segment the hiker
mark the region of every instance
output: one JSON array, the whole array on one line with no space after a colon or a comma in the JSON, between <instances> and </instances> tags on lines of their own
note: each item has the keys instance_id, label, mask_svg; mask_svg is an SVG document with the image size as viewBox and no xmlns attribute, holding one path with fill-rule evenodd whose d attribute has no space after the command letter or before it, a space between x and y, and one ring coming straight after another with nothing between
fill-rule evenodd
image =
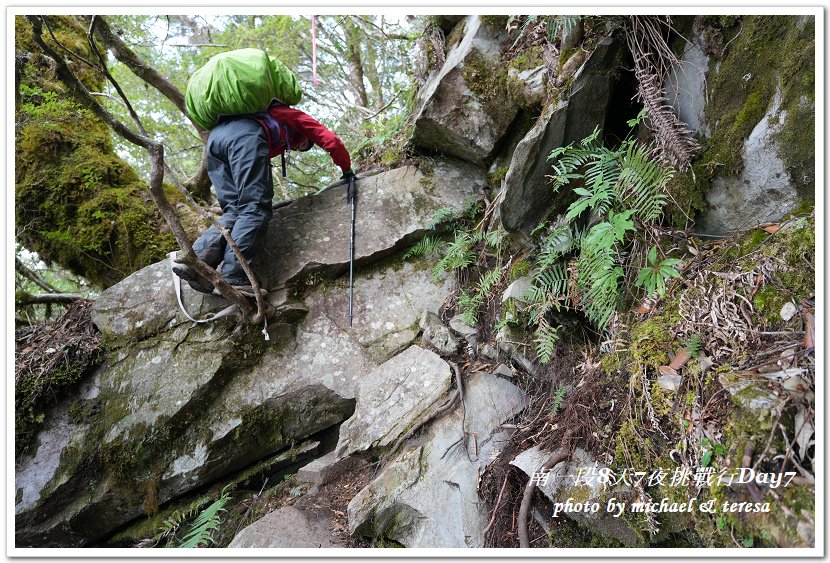
<instances>
[{"instance_id":1,"label":"hiker","mask_svg":"<svg viewBox=\"0 0 830 563\"><path fill-rule=\"evenodd\" d=\"M208 174L213 185L223 213L218 222L230 231L232 238L249 264L253 264L261 248L272 215L273 183L270 159L291 150L308 151L316 144L328 152L332 160L343 172L342 179L349 180L353 175L350 156L342 141L332 132L308 114L287 105L273 104L266 110L277 122L264 120L254 115L234 116L221 120L211 131L208 141ZM232 286L244 293L253 295L251 284L232 250L216 227L212 225L193 245L194 252L204 262L215 269L222 262L221 275ZM178 276L187 281L193 289L205 293L216 293L211 282L186 265L178 264L172 268Z\"/></svg>"}]
</instances>

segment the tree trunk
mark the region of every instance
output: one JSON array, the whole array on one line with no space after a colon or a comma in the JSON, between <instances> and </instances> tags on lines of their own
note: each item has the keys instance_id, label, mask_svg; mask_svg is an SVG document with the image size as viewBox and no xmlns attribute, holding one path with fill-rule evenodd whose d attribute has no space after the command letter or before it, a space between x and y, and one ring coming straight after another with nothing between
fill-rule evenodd
<instances>
[{"instance_id":1,"label":"tree trunk","mask_svg":"<svg viewBox=\"0 0 830 563\"><path fill-rule=\"evenodd\" d=\"M348 17L343 20L346 42L346 48L349 67L349 81L361 107L369 108L369 101L364 82L364 70L361 55L360 30Z\"/></svg>"}]
</instances>

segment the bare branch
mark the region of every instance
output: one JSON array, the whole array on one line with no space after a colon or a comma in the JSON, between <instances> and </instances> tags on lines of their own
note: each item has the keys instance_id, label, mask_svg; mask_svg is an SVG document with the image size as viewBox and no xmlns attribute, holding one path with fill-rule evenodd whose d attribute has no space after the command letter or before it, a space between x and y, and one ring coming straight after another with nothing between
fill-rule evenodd
<instances>
[{"instance_id":1,"label":"bare branch","mask_svg":"<svg viewBox=\"0 0 830 563\"><path fill-rule=\"evenodd\" d=\"M199 133L202 141L206 143L208 132L191 119L186 110L184 95L175 85L164 77L141 58L114 33L105 18L93 15L90 25L94 27L96 33L113 53L117 59L130 69L133 73L158 91L172 102L193 125ZM210 181L207 175L206 153L203 152L199 167L193 177L186 181L184 185L190 192L198 195L204 199L208 199Z\"/></svg>"},{"instance_id":2,"label":"bare branch","mask_svg":"<svg viewBox=\"0 0 830 563\"><path fill-rule=\"evenodd\" d=\"M35 272L29 268L17 257L15 257L15 270L22 275L31 281L40 288L51 293L58 293L58 290L45 281Z\"/></svg>"},{"instance_id":3,"label":"bare branch","mask_svg":"<svg viewBox=\"0 0 830 563\"><path fill-rule=\"evenodd\" d=\"M66 304L81 300L88 299L88 297L80 294L58 293L36 294L32 294L25 292L18 292L15 297L15 304L18 306L23 306L35 304Z\"/></svg>"}]
</instances>

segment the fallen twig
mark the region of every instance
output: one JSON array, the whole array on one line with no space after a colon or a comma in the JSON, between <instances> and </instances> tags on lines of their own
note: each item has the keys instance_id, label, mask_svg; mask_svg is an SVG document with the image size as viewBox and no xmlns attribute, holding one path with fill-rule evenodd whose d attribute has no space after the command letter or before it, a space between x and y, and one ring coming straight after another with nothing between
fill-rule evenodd
<instances>
[{"instance_id":1,"label":"fallen twig","mask_svg":"<svg viewBox=\"0 0 830 563\"><path fill-rule=\"evenodd\" d=\"M491 517L488 523L484 529L482 533L482 542L480 547L485 547L486 535L494 524L505 488L509 477L509 475L505 475L501 489L496 501Z\"/></svg>"}]
</instances>

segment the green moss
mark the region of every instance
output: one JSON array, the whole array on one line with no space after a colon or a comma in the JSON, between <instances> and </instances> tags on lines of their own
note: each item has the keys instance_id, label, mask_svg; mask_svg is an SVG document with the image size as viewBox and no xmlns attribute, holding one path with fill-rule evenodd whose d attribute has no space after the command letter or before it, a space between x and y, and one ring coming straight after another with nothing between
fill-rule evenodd
<instances>
[{"instance_id":1,"label":"green moss","mask_svg":"<svg viewBox=\"0 0 830 563\"><path fill-rule=\"evenodd\" d=\"M509 171L510 167L509 165L504 165L499 167L488 176L489 182L492 186L498 187L504 179Z\"/></svg>"},{"instance_id":2,"label":"green moss","mask_svg":"<svg viewBox=\"0 0 830 563\"><path fill-rule=\"evenodd\" d=\"M158 212L146 187L129 165L114 153L110 129L89 111L78 106L69 96L29 37L27 26L17 17L18 34L17 53L35 53L20 59L25 61L20 70L20 100L16 115L17 124L15 154L15 217L18 241L29 249L100 286L108 287L135 271L160 259L175 246L175 241ZM49 19L59 39L67 45L76 45L79 53L91 58L84 31L69 17L54 17ZM101 91L101 78L79 65L78 70L91 91Z\"/></svg>"},{"instance_id":3,"label":"green moss","mask_svg":"<svg viewBox=\"0 0 830 563\"><path fill-rule=\"evenodd\" d=\"M579 525L567 518L560 517L553 520L551 524L551 529L548 535L549 547L556 548L620 548L625 547L620 541L602 534L596 533L585 527Z\"/></svg>"},{"instance_id":4,"label":"green moss","mask_svg":"<svg viewBox=\"0 0 830 563\"><path fill-rule=\"evenodd\" d=\"M657 315L631 327L631 345L630 352L634 365L652 369L656 372L658 367L669 363L669 353L674 340L669 330L673 323L669 323L664 315Z\"/></svg>"},{"instance_id":5,"label":"green moss","mask_svg":"<svg viewBox=\"0 0 830 563\"><path fill-rule=\"evenodd\" d=\"M507 66L500 64L496 66L485 58L479 51L473 49L466 58L461 72L466 85L474 95L473 103L481 103L487 113L491 115L495 122L505 121L512 117L515 112L511 112L511 106L507 103L509 99Z\"/></svg>"},{"instance_id":6,"label":"green moss","mask_svg":"<svg viewBox=\"0 0 830 563\"><path fill-rule=\"evenodd\" d=\"M544 50L541 45L534 45L518 53L509 63L509 67L519 71L530 70L538 67L544 63L543 56Z\"/></svg>"},{"instance_id":7,"label":"green moss","mask_svg":"<svg viewBox=\"0 0 830 563\"><path fill-rule=\"evenodd\" d=\"M89 371L100 363L97 355L88 360L72 360L59 364L48 372L26 373L15 383L15 449L18 454L25 452L33 445L33 439L42 426L47 414L57 397L62 395L85 376Z\"/></svg>"},{"instance_id":8,"label":"green moss","mask_svg":"<svg viewBox=\"0 0 830 563\"><path fill-rule=\"evenodd\" d=\"M781 308L789 301L799 304L803 300L812 300L815 295L815 219L813 213L805 216L793 218L785 223L783 228L772 235L760 229L753 229L735 242L728 250L726 259L739 262L740 267L745 271L757 270L759 261L772 262L776 270L764 278L764 282L757 290L752 298L754 308L767 329L784 326L784 322L780 317Z\"/></svg>"},{"instance_id":9,"label":"green moss","mask_svg":"<svg viewBox=\"0 0 830 563\"><path fill-rule=\"evenodd\" d=\"M782 94L781 110L786 112L786 118L778 138L787 171L802 197L812 198L814 189L813 169L815 156L813 143L815 70L814 65L814 23L812 18L799 28L797 16L743 16L743 28L730 43L725 59L710 68L709 79L712 89L707 107L707 122L715 128L701 159L698 177L705 187L714 175L738 176L743 166L742 159L735 156L742 154L743 144L751 132L771 106L777 90Z\"/></svg>"},{"instance_id":10,"label":"green moss","mask_svg":"<svg viewBox=\"0 0 830 563\"><path fill-rule=\"evenodd\" d=\"M707 174L701 169L700 163L695 163L690 169L683 173L678 173L667 183L666 190L670 196L663 212L670 220L673 225L679 228L684 228L691 224L696 214L706 209L706 203L704 197L706 183L697 178L706 178Z\"/></svg>"},{"instance_id":11,"label":"green moss","mask_svg":"<svg viewBox=\"0 0 830 563\"><path fill-rule=\"evenodd\" d=\"M510 280L515 280L522 277L527 276L530 272L531 268L531 264L529 260L525 259L521 259L516 261L512 264L509 272L509 276Z\"/></svg>"},{"instance_id":12,"label":"green moss","mask_svg":"<svg viewBox=\"0 0 830 563\"><path fill-rule=\"evenodd\" d=\"M505 15L480 15L479 17L484 25L490 30L495 33L503 32L506 28L509 17Z\"/></svg>"}]
</instances>

